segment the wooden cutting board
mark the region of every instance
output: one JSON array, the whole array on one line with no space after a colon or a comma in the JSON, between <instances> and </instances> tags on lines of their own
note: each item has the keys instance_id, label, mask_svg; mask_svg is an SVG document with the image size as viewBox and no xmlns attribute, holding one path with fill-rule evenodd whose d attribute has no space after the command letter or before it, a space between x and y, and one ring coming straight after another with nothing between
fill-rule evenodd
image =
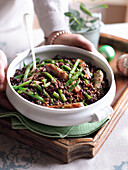
<instances>
[{"instance_id":1,"label":"wooden cutting board","mask_svg":"<svg viewBox=\"0 0 128 170\"><path fill-rule=\"evenodd\" d=\"M111 114L111 119L99 130L93 134L86 137L76 138L54 139L49 138L38 135L28 130L13 130L11 127L11 123L9 118L4 119L0 119L0 133L4 134L25 144L37 149L50 155L60 160L65 163L68 163L76 159L84 157L85 158L90 158L94 157L106 140L108 136L109 136L122 115L128 106L128 79L119 75L118 70L117 72L116 64L117 60L120 55L125 53L128 52L128 40L105 34L101 34L100 41L100 45L105 44L113 46L116 51L116 55L114 59L110 64L114 72L116 83L116 95L114 100L112 104L113 110L114 108L114 113Z\"/></svg>"}]
</instances>

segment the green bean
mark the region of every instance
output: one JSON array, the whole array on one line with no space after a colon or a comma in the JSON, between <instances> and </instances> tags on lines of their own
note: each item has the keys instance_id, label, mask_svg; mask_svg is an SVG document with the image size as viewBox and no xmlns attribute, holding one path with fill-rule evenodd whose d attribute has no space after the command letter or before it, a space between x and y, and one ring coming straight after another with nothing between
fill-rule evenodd
<instances>
[{"instance_id":1,"label":"green bean","mask_svg":"<svg viewBox=\"0 0 128 170\"><path fill-rule=\"evenodd\" d=\"M59 62L64 62L64 60L63 59L59 59L54 61L56 62L54 63Z\"/></svg>"},{"instance_id":2,"label":"green bean","mask_svg":"<svg viewBox=\"0 0 128 170\"><path fill-rule=\"evenodd\" d=\"M51 100L51 101L54 106L54 101L52 97Z\"/></svg>"},{"instance_id":3,"label":"green bean","mask_svg":"<svg viewBox=\"0 0 128 170\"><path fill-rule=\"evenodd\" d=\"M55 63L55 60L51 59L44 59L43 62L48 63Z\"/></svg>"},{"instance_id":4,"label":"green bean","mask_svg":"<svg viewBox=\"0 0 128 170\"><path fill-rule=\"evenodd\" d=\"M23 87L25 85L29 85L31 81L32 80L27 80L29 81L24 82L21 84L17 86L13 86L13 88L16 90L20 88L18 87Z\"/></svg>"},{"instance_id":5,"label":"green bean","mask_svg":"<svg viewBox=\"0 0 128 170\"><path fill-rule=\"evenodd\" d=\"M43 102L44 104L45 100L43 98L38 95L38 93L35 94L27 88L25 88L19 87L20 92L21 94L21 91L30 96L34 98Z\"/></svg>"},{"instance_id":6,"label":"green bean","mask_svg":"<svg viewBox=\"0 0 128 170\"><path fill-rule=\"evenodd\" d=\"M77 72L76 73L73 77L72 75L72 79L71 77L65 84L67 86L71 84L74 80L78 78L82 71L82 66L81 69Z\"/></svg>"},{"instance_id":7,"label":"green bean","mask_svg":"<svg viewBox=\"0 0 128 170\"><path fill-rule=\"evenodd\" d=\"M74 73L76 69L80 62L80 59L77 59L74 65L73 66L73 67L70 72L72 75Z\"/></svg>"},{"instance_id":8,"label":"green bean","mask_svg":"<svg viewBox=\"0 0 128 170\"><path fill-rule=\"evenodd\" d=\"M49 64L47 63L51 63L55 64L57 62L55 60L51 59L44 59L41 63L36 66L39 67Z\"/></svg>"},{"instance_id":9,"label":"green bean","mask_svg":"<svg viewBox=\"0 0 128 170\"><path fill-rule=\"evenodd\" d=\"M82 102L85 106L89 105L85 102L85 99L83 99Z\"/></svg>"},{"instance_id":10,"label":"green bean","mask_svg":"<svg viewBox=\"0 0 128 170\"><path fill-rule=\"evenodd\" d=\"M50 97L49 98L51 101L53 105L54 103L53 98L51 98L51 96L47 93L45 89L43 87L43 92L46 97Z\"/></svg>"},{"instance_id":11,"label":"green bean","mask_svg":"<svg viewBox=\"0 0 128 170\"><path fill-rule=\"evenodd\" d=\"M18 90L17 93L19 94L24 93L20 90Z\"/></svg>"},{"instance_id":12,"label":"green bean","mask_svg":"<svg viewBox=\"0 0 128 170\"><path fill-rule=\"evenodd\" d=\"M77 68L78 70L77 66L79 65L80 61L80 59L77 59L71 70L69 74L69 80L71 78L73 73L74 73Z\"/></svg>"},{"instance_id":13,"label":"green bean","mask_svg":"<svg viewBox=\"0 0 128 170\"><path fill-rule=\"evenodd\" d=\"M62 89L58 89L60 96L63 102L66 102L67 100L64 94L62 93Z\"/></svg>"},{"instance_id":14,"label":"green bean","mask_svg":"<svg viewBox=\"0 0 128 170\"><path fill-rule=\"evenodd\" d=\"M44 73L46 70L46 68L43 68Z\"/></svg>"},{"instance_id":15,"label":"green bean","mask_svg":"<svg viewBox=\"0 0 128 170\"><path fill-rule=\"evenodd\" d=\"M72 66L73 64L72 63L67 61L63 61L63 62L68 64Z\"/></svg>"},{"instance_id":16,"label":"green bean","mask_svg":"<svg viewBox=\"0 0 128 170\"><path fill-rule=\"evenodd\" d=\"M14 77L15 78L21 78L25 75L23 74L21 74Z\"/></svg>"},{"instance_id":17,"label":"green bean","mask_svg":"<svg viewBox=\"0 0 128 170\"><path fill-rule=\"evenodd\" d=\"M89 84L88 80L84 78L84 74L82 72L81 75L80 75L83 80L84 80L86 84ZM77 70L78 71L79 71L78 67Z\"/></svg>"},{"instance_id":18,"label":"green bean","mask_svg":"<svg viewBox=\"0 0 128 170\"><path fill-rule=\"evenodd\" d=\"M42 81L45 85L47 81L47 79L42 79Z\"/></svg>"},{"instance_id":19,"label":"green bean","mask_svg":"<svg viewBox=\"0 0 128 170\"><path fill-rule=\"evenodd\" d=\"M41 62L41 63L37 65L37 67L41 67L45 65L45 62Z\"/></svg>"},{"instance_id":20,"label":"green bean","mask_svg":"<svg viewBox=\"0 0 128 170\"><path fill-rule=\"evenodd\" d=\"M37 80L38 81L34 80L33 83L36 84L40 84L41 82Z\"/></svg>"},{"instance_id":21,"label":"green bean","mask_svg":"<svg viewBox=\"0 0 128 170\"><path fill-rule=\"evenodd\" d=\"M74 90L80 82L80 77L77 82L74 84L72 84L68 91L70 92Z\"/></svg>"},{"instance_id":22,"label":"green bean","mask_svg":"<svg viewBox=\"0 0 128 170\"><path fill-rule=\"evenodd\" d=\"M39 84L35 86L38 87L36 88L42 92L42 88Z\"/></svg>"},{"instance_id":23,"label":"green bean","mask_svg":"<svg viewBox=\"0 0 128 170\"><path fill-rule=\"evenodd\" d=\"M54 94L52 95L58 99L60 99L60 97L58 93L54 91L53 93Z\"/></svg>"},{"instance_id":24,"label":"green bean","mask_svg":"<svg viewBox=\"0 0 128 170\"><path fill-rule=\"evenodd\" d=\"M31 62L27 67L25 72L24 75L23 80L25 80L27 78L31 68L33 67L33 62ZM36 60L36 62L37 64L40 60L38 57Z\"/></svg>"},{"instance_id":25,"label":"green bean","mask_svg":"<svg viewBox=\"0 0 128 170\"><path fill-rule=\"evenodd\" d=\"M45 96L50 98L49 94L48 94L44 88L43 87L43 92Z\"/></svg>"},{"instance_id":26,"label":"green bean","mask_svg":"<svg viewBox=\"0 0 128 170\"><path fill-rule=\"evenodd\" d=\"M72 69L70 67L66 65L62 65L62 69L63 68L67 70L70 71Z\"/></svg>"},{"instance_id":27,"label":"green bean","mask_svg":"<svg viewBox=\"0 0 128 170\"><path fill-rule=\"evenodd\" d=\"M23 64L26 69L26 65L24 61Z\"/></svg>"},{"instance_id":28,"label":"green bean","mask_svg":"<svg viewBox=\"0 0 128 170\"><path fill-rule=\"evenodd\" d=\"M81 72L81 76L83 80L84 80L86 84L89 84L88 80L84 78L84 74L82 73Z\"/></svg>"},{"instance_id":29,"label":"green bean","mask_svg":"<svg viewBox=\"0 0 128 170\"><path fill-rule=\"evenodd\" d=\"M69 78L70 80L72 76L72 75L70 72L68 76Z\"/></svg>"},{"instance_id":30,"label":"green bean","mask_svg":"<svg viewBox=\"0 0 128 170\"><path fill-rule=\"evenodd\" d=\"M54 59L43 59L44 62L50 62Z\"/></svg>"},{"instance_id":31,"label":"green bean","mask_svg":"<svg viewBox=\"0 0 128 170\"><path fill-rule=\"evenodd\" d=\"M42 92L42 87L38 84L32 84L32 86L34 86L39 90Z\"/></svg>"},{"instance_id":32,"label":"green bean","mask_svg":"<svg viewBox=\"0 0 128 170\"><path fill-rule=\"evenodd\" d=\"M44 84L44 88L48 88L46 87L50 86L51 82L46 83Z\"/></svg>"},{"instance_id":33,"label":"green bean","mask_svg":"<svg viewBox=\"0 0 128 170\"><path fill-rule=\"evenodd\" d=\"M86 99L89 99L90 101L91 97L87 92L83 91L84 95L88 98Z\"/></svg>"},{"instance_id":34,"label":"green bean","mask_svg":"<svg viewBox=\"0 0 128 170\"><path fill-rule=\"evenodd\" d=\"M55 78L49 73L47 72L43 72L43 74L44 74L48 77L54 82L56 82Z\"/></svg>"},{"instance_id":35,"label":"green bean","mask_svg":"<svg viewBox=\"0 0 128 170\"><path fill-rule=\"evenodd\" d=\"M47 63L51 63L55 64L57 62L55 60L51 59L44 59L41 63L36 66L39 67L49 64Z\"/></svg>"}]
</instances>

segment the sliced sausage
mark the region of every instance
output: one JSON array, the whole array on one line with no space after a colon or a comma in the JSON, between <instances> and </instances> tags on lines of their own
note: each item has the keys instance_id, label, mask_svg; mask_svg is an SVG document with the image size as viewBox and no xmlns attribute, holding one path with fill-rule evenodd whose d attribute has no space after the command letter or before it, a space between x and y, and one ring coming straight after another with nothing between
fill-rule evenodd
<instances>
[{"instance_id":1,"label":"sliced sausage","mask_svg":"<svg viewBox=\"0 0 128 170\"><path fill-rule=\"evenodd\" d=\"M104 75L102 71L101 70L97 70L94 74L94 87L96 88L100 88L101 86L101 84L103 80Z\"/></svg>"},{"instance_id":2,"label":"sliced sausage","mask_svg":"<svg viewBox=\"0 0 128 170\"><path fill-rule=\"evenodd\" d=\"M84 61L80 59L80 66L84 67L85 70L86 68L84 77L88 79L91 78L91 73L89 69Z\"/></svg>"},{"instance_id":3,"label":"sliced sausage","mask_svg":"<svg viewBox=\"0 0 128 170\"><path fill-rule=\"evenodd\" d=\"M68 74L64 71L53 64L48 64L46 65L46 69L49 73L50 72L56 76L61 79L64 79L66 82L68 79Z\"/></svg>"}]
</instances>

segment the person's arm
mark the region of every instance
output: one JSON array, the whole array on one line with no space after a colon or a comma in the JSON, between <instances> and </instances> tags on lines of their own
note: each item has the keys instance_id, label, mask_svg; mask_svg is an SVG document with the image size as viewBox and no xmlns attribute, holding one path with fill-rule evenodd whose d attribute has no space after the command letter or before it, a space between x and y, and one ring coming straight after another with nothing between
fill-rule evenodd
<instances>
[{"instance_id":1,"label":"person's arm","mask_svg":"<svg viewBox=\"0 0 128 170\"><path fill-rule=\"evenodd\" d=\"M33 0L34 4L34 8L36 13L41 27L44 33L47 38L51 35L50 34L56 31L64 30L68 31L69 29L68 25L68 21L64 14L66 12L69 10L69 4L70 0Z\"/></svg>"}]
</instances>

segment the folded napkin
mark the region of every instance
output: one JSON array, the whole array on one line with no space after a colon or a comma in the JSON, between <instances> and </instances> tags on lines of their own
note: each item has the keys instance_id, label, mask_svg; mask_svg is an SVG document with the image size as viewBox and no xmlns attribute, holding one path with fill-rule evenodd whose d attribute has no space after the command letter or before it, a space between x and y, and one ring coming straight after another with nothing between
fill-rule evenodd
<instances>
[{"instance_id":1,"label":"folded napkin","mask_svg":"<svg viewBox=\"0 0 128 170\"><path fill-rule=\"evenodd\" d=\"M55 138L75 137L81 137L89 135L93 133L102 127L109 119L110 118L105 118L105 119L99 122L88 123L84 123L79 125L63 127L51 126L46 125L38 123L27 118L21 114L17 112L0 112L0 118L3 118L10 117L12 122L12 128L15 129L27 129L37 134L48 137Z\"/></svg>"}]
</instances>

